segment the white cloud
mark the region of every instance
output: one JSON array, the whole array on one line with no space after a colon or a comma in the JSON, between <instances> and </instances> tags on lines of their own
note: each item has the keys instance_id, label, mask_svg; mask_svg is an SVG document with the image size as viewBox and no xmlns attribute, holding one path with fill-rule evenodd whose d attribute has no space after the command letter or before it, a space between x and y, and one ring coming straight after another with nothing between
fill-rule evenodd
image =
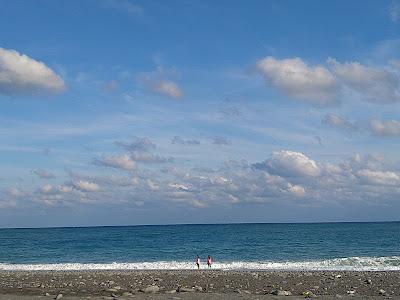
<instances>
[{"instance_id":1,"label":"white cloud","mask_svg":"<svg viewBox=\"0 0 400 300\"><path fill-rule=\"evenodd\" d=\"M333 127L334 127L345 130L348 132L351 132L357 130L357 126L353 123L344 118L339 116L335 114L327 114L324 118L322 122Z\"/></svg>"},{"instance_id":2,"label":"white cloud","mask_svg":"<svg viewBox=\"0 0 400 300\"><path fill-rule=\"evenodd\" d=\"M79 190L89 192L96 192L100 190L100 188L98 184L84 180L78 180L73 182L73 187Z\"/></svg>"},{"instance_id":3,"label":"white cloud","mask_svg":"<svg viewBox=\"0 0 400 300\"><path fill-rule=\"evenodd\" d=\"M374 119L370 121L370 128L372 132L376 135L381 136L400 136L400 121L394 120L390 120L382 121Z\"/></svg>"},{"instance_id":4,"label":"white cloud","mask_svg":"<svg viewBox=\"0 0 400 300\"><path fill-rule=\"evenodd\" d=\"M299 197L303 197L305 194L306 193L305 188L299 185L293 185L289 183L288 186L287 191L294 195Z\"/></svg>"},{"instance_id":5,"label":"white cloud","mask_svg":"<svg viewBox=\"0 0 400 300\"><path fill-rule=\"evenodd\" d=\"M289 96L295 98L314 104L321 105L327 105L336 102L339 90L337 82L333 74L326 68L322 66L308 66L304 61L299 58L284 59L280 60L270 56L258 61L256 65L257 69L264 77L268 83Z\"/></svg>"},{"instance_id":6,"label":"white cloud","mask_svg":"<svg viewBox=\"0 0 400 300\"><path fill-rule=\"evenodd\" d=\"M359 93L367 101L381 104L397 102L400 101L400 82L399 78L396 74L384 69L370 67L363 65L358 62L354 62L338 63L335 59L329 58L328 61L334 73L346 87Z\"/></svg>"},{"instance_id":7,"label":"white cloud","mask_svg":"<svg viewBox=\"0 0 400 300\"><path fill-rule=\"evenodd\" d=\"M19 189L8 190L5 196L17 203L35 203L41 205L58 205L63 204L72 205L83 202L87 204L116 202L136 206L136 202L155 205L169 205L173 203L198 207L224 206L247 202L260 203L294 203L293 199L302 199L298 205L325 203L329 202L333 203L353 201L376 201L377 197L382 201L390 202L399 199L400 174L398 168L380 156L364 156L358 155L336 164L314 160L300 152L283 150L274 152L263 162L251 164L244 160L234 161L230 160L212 170L188 168L178 169L172 166L161 170L157 168L136 170L134 175L128 173L101 175L83 175L70 172L71 181L63 185L42 185L31 193L29 188L23 191Z\"/></svg>"},{"instance_id":8,"label":"white cloud","mask_svg":"<svg viewBox=\"0 0 400 300\"><path fill-rule=\"evenodd\" d=\"M44 185L41 189L41 192L47 194L52 192L53 190L53 186L49 184Z\"/></svg>"},{"instance_id":9,"label":"white cloud","mask_svg":"<svg viewBox=\"0 0 400 300\"><path fill-rule=\"evenodd\" d=\"M176 183L171 183L170 182L169 187L179 190L181 190L186 191L190 189L186 186L182 184Z\"/></svg>"},{"instance_id":10,"label":"white cloud","mask_svg":"<svg viewBox=\"0 0 400 300\"><path fill-rule=\"evenodd\" d=\"M286 177L291 177L306 176L315 177L320 174L320 169L315 161L309 158L302 153L292 151L282 150L280 151L274 151L271 156L272 157L261 163L254 164L255 168L268 170L271 173Z\"/></svg>"},{"instance_id":11,"label":"white cloud","mask_svg":"<svg viewBox=\"0 0 400 300\"><path fill-rule=\"evenodd\" d=\"M73 188L71 186L65 185L60 185L58 188L60 192L65 193L69 193L73 191Z\"/></svg>"},{"instance_id":12,"label":"white cloud","mask_svg":"<svg viewBox=\"0 0 400 300\"><path fill-rule=\"evenodd\" d=\"M121 155L117 155L105 156L101 158L94 161L95 164L108 167L127 170L132 170L136 168L136 164L134 160L128 155L127 154L123 154Z\"/></svg>"},{"instance_id":13,"label":"white cloud","mask_svg":"<svg viewBox=\"0 0 400 300\"><path fill-rule=\"evenodd\" d=\"M152 83L152 90L160 94L168 96L174 98L178 98L182 97L183 94L181 90L176 83L170 80L159 80L157 81Z\"/></svg>"},{"instance_id":14,"label":"white cloud","mask_svg":"<svg viewBox=\"0 0 400 300\"><path fill-rule=\"evenodd\" d=\"M356 174L358 175L360 179L369 184L376 185L395 186L399 186L400 184L400 178L399 174L396 173L391 171L380 171L365 169L366 170L361 170Z\"/></svg>"},{"instance_id":15,"label":"white cloud","mask_svg":"<svg viewBox=\"0 0 400 300\"><path fill-rule=\"evenodd\" d=\"M7 94L30 94L44 92L58 93L65 90L65 84L61 77L48 67L42 62L33 59L14 50L11 50L0 48L0 93Z\"/></svg>"}]
</instances>

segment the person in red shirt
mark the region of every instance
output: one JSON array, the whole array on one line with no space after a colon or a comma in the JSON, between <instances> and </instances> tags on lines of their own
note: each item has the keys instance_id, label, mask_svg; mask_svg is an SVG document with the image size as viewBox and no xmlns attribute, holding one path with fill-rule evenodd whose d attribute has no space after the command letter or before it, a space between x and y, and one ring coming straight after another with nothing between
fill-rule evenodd
<instances>
[{"instance_id":1,"label":"person in red shirt","mask_svg":"<svg viewBox=\"0 0 400 300\"><path fill-rule=\"evenodd\" d=\"M208 267L211 268L212 263L212 259L210 255L208 255L207 262Z\"/></svg>"}]
</instances>

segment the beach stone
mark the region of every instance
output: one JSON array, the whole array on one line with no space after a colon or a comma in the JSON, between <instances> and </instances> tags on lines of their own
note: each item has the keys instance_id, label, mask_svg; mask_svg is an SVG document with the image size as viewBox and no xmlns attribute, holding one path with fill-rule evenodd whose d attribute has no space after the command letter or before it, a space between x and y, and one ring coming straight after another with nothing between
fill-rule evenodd
<instances>
[{"instance_id":1,"label":"beach stone","mask_svg":"<svg viewBox=\"0 0 400 300\"><path fill-rule=\"evenodd\" d=\"M346 294L351 295L355 295L356 291L354 290L350 290L346 292L348 293Z\"/></svg>"},{"instance_id":2,"label":"beach stone","mask_svg":"<svg viewBox=\"0 0 400 300\"><path fill-rule=\"evenodd\" d=\"M179 287L178 290L178 292L194 292L196 291L192 288Z\"/></svg>"},{"instance_id":3,"label":"beach stone","mask_svg":"<svg viewBox=\"0 0 400 300\"><path fill-rule=\"evenodd\" d=\"M57 300L61 299L62 297L63 299L63 294L59 293L61 294L59 294L54 298Z\"/></svg>"},{"instance_id":4,"label":"beach stone","mask_svg":"<svg viewBox=\"0 0 400 300\"><path fill-rule=\"evenodd\" d=\"M367 284L371 284L372 283L371 279L366 279L365 282Z\"/></svg>"},{"instance_id":5,"label":"beach stone","mask_svg":"<svg viewBox=\"0 0 400 300\"><path fill-rule=\"evenodd\" d=\"M203 292L203 288L200 286L194 286L193 289L198 292Z\"/></svg>"},{"instance_id":6,"label":"beach stone","mask_svg":"<svg viewBox=\"0 0 400 300\"><path fill-rule=\"evenodd\" d=\"M122 293L122 296L132 296L133 294L129 292L126 292Z\"/></svg>"},{"instance_id":7,"label":"beach stone","mask_svg":"<svg viewBox=\"0 0 400 300\"><path fill-rule=\"evenodd\" d=\"M386 291L382 289L381 289L378 291L380 295L385 295L386 293Z\"/></svg>"},{"instance_id":8,"label":"beach stone","mask_svg":"<svg viewBox=\"0 0 400 300\"><path fill-rule=\"evenodd\" d=\"M170 294L175 294L177 292L175 288L174 290L170 290L165 292L165 293Z\"/></svg>"},{"instance_id":9,"label":"beach stone","mask_svg":"<svg viewBox=\"0 0 400 300\"><path fill-rule=\"evenodd\" d=\"M121 290L122 289L121 286L116 286L112 288L116 290Z\"/></svg>"},{"instance_id":10,"label":"beach stone","mask_svg":"<svg viewBox=\"0 0 400 300\"><path fill-rule=\"evenodd\" d=\"M118 290L114 288L110 288L110 289L105 290L108 292L118 292Z\"/></svg>"},{"instance_id":11,"label":"beach stone","mask_svg":"<svg viewBox=\"0 0 400 300\"><path fill-rule=\"evenodd\" d=\"M277 296L290 296L293 294L289 291L281 290L274 290L270 293Z\"/></svg>"},{"instance_id":12,"label":"beach stone","mask_svg":"<svg viewBox=\"0 0 400 300\"><path fill-rule=\"evenodd\" d=\"M316 298L317 296L311 291L307 291L302 294L306 297L304 298Z\"/></svg>"},{"instance_id":13,"label":"beach stone","mask_svg":"<svg viewBox=\"0 0 400 300\"><path fill-rule=\"evenodd\" d=\"M151 293L155 293L159 292L160 288L156 285L152 285L150 286L149 286L144 289L144 293L148 293L147 294Z\"/></svg>"}]
</instances>

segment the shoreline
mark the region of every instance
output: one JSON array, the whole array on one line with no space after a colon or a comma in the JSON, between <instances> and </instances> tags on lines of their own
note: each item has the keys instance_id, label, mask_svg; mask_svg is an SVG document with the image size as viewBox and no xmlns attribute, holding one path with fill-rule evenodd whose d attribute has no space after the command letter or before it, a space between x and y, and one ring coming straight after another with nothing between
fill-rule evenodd
<instances>
[{"instance_id":1,"label":"shoreline","mask_svg":"<svg viewBox=\"0 0 400 300\"><path fill-rule=\"evenodd\" d=\"M239 299L249 298L270 299L281 296L273 295L286 293L292 297L302 298L316 296L327 298L349 297L362 299L369 298L373 299L377 297L382 298L400 299L400 271L259 271L237 270L239 271L207 270L115 270L46 271L0 271L0 300L7 296L9 300L15 297L42 297L48 294L50 298L62 294L64 299L70 297L101 299L172 299L174 295L180 299L221 299Z\"/></svg>"}]
</instances>

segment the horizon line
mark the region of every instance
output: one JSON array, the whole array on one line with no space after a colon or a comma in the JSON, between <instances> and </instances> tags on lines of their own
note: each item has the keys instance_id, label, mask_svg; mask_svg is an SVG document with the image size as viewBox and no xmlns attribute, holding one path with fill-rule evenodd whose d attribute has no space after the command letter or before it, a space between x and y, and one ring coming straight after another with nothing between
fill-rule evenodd
<instances>
[{"instance_id":1,"label":"horizon line","mask_svg":"<svg viewBox=\"0 0 400 300\"><path fill-rule=\"evenodd\" d=\"M240 222L218 223L178 223L156 224L142 224L120 225L98 225L76 226L56 226L22 227L0 227L0 230L13 229L63 229L86 228L93 228L116 227L136 227L159 226L186 226L223 225L268 225L301 224L335 224L358 223L395 223L400 222L400 220L390 220L388 221L326 221L304 222Z\"/></svg>"}]
</instances>

